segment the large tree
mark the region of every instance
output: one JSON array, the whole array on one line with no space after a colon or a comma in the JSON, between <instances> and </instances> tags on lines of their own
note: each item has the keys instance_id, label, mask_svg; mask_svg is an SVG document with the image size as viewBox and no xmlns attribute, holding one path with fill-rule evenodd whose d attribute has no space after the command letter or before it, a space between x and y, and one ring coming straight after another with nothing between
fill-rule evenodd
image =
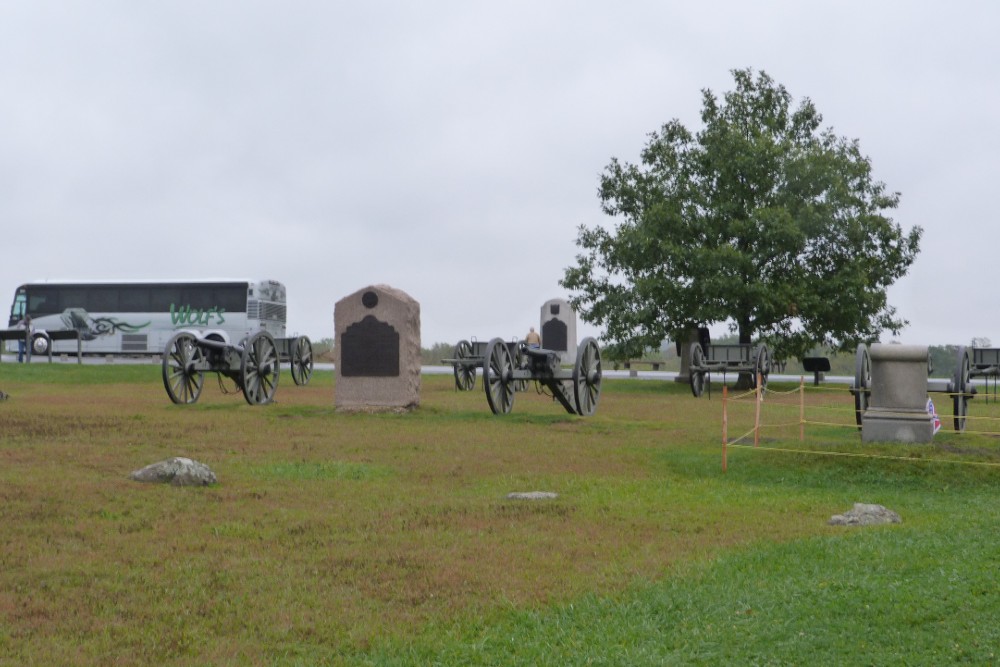
<instances>
[{"instance_id":1,"label":"large tree","mask_svg":"<svg viewBox=\"0 0 1000 667\"><path fill-rule=\"evenodd\" d=\"M599 194L603 211L614 219L614 225L579 228L577 265L566 269L561 284L572 292L570 300L586 321L605 327L605 340L629 357L666 339L680 340L692 326L728 322L743 344L766 339L781 357L801 356L818 344L848 351L860 341L870 341L886 330L897 333L906 323L887 302L887 288L905 274L917 254L922 230L917 226L906 233L885 213L898 205L900 195L873 178L870 160L861 153L858 141L837 137L832 129L821 129L822 117L807 97L793 110L791 95L762 71L734 70L735 88L720 100L709 90L703 90L702 129L694 135L675 119L650 135L638 165L612 160L601 176Z\"/></svg>"}]
</instances>

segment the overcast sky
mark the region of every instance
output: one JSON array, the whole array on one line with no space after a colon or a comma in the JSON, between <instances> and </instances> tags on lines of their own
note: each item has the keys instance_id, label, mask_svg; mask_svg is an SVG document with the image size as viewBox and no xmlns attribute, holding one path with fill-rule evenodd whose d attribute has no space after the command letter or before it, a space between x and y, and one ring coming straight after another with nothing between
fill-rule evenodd
<instances>
[{"instance_id":1,"label":"overcast sky","mask_svg":"<svg viewBox=\"0 0 1000 667\"><path fill-rule=\"evenodd\" d=\"M909 274L890 290L890 301L911 324L898 340L916 344L968 343L975 335L1000 344L1000 296L992 274L1000 255L996 194L1000 170L1000 3L845 0L830 2L507 1L365 2L229 0L113 1L0 0L0 221L3 231L0 298L7 309L16 285L36 279L267 277L287 285L289 332L332 338L334 303L364 286L383 283L405 291L421 304L422 343L521 336L537 322L544 301L570 296L557 283L577 255L577 228L610 222L599 210L598 177L612 157L635 162L650 133L675 117L696 132L704 87L720 95L733 88L731 69L765 70L799 102L808 96L838 135L858 139L878 178L903 197L891 217L905 229L924 227L922 249ZM579 337L600 332L580 321Z\"/></svg>"}]
</instances>

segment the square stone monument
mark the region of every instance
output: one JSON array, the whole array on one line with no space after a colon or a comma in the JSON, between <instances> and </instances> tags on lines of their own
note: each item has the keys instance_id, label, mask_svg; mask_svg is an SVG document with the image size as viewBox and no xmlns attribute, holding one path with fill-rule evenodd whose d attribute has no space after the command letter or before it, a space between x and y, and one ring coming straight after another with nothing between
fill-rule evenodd
<instances>
[{"instance_id":1,"label":"square stone monument","mask_svg":"<svg viewBox=\"0 0 1000 667\"><path fill-rule=\"evenodd\" d=\"M420 311L418 302L402 291L386 285L375 285L361 289L335 303L335 407L350 411L412 409L419 405L421 363L420 346Z\"/></svg>"},{"instance_id":2,"label":"square stone monument","mask_svg":"<svg viewBox=\"0 0 1000 667\"><path fill-rule=\"evenodd\" d=\"M873 344L870 349L871 373L871 395L869 407L862 416L862 442L929 443L934 437L934 416L928 413L927 400L928 350L927 346Z\"/></svg>"},{"instance_id":3,"label":"square stone monument","mask_svg":"<svg viewBox=\"0 0 1000 667\"><path fill-rule=\"evenodd\" d=\"M577 354L576 313L567 300L559 299L552 299L542 304L540 319L541 347L558 352L561 363L575 364Z\"/></svg>"}]
</instances>

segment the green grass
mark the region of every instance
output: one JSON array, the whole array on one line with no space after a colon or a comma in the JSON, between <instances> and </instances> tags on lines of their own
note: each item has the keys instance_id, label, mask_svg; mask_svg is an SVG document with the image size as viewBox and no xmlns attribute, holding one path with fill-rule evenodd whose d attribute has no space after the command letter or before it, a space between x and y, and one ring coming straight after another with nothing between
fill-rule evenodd
<instances>
[{"instance_id":1,"label":"green grass","mask_svg":"<svg viewBox=\"0 0 1000 667\"><path fill-rule=\"evenodd\" d=\"M756 546L675 575L663 582L637 584L619 596L586 595L572 603L541 611L509 611L492 624L467 624L412 645L395 644L374 655L357 655L373 664L661 665L666 664L876 664L995 663L1000 631L996 623L995 558L982 558L993 549L990 534L996 525L995 520L953 532L947 540L934 530L889 531L881 529L835 538L813 538L789 544Z\"/></svg>"},{"instance_id":2,"label":"green grass","mask_svg":"<svg viewBox=\"0 0 1000 667\"><path fill-rule=\"evenodd\" d=\"M676 383L607 380L596 416L581 420L534 391L517 395L512 415L492 416L479 385L473 393L455 392L449 377L423 377L420 409L408 415L338 414L333 408L333 374L318 372L306 388L282 378L276 405L254 407L219 391L211 375L197 406L173 406L163 389L158 366L1 365L0 387L12 395L0 412L0 665L49 664L477 665L854 664L996 663L1000 601L996 588L1000 439L988 433L959 435L943 430L931 446L861 445L846 390L807 393L808 435L799 443L797 397L772 394L765 402L761 448L730 448L727 473L721 471L721 393L698 400ZM206 489L131 483L128 472L169 456L189 456L212 466L221 483ZM903 515L900 526L849 529L825 524L856 502L880 502ZM730 404L730 433L746 432L752 420L752 404ZM980 401L971 405L979 430L988 430L1000 408ZM558 499L537 502L507 499L510 491L556 491Z\"/></svg>"}]
</instances>

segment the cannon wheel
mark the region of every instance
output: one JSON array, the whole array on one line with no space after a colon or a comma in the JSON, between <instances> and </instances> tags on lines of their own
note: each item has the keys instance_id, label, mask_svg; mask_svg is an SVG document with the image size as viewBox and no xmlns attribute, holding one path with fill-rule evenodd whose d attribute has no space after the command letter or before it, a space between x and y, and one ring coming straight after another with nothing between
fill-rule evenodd
<instances>
[{"instance_id":1,"label":"cannon wheel","mask_svg":"<svg viewBox=\"0 0 1000 667\"><path fill-rule=\"evenodd\" d=\"M511 355L506 343L501 338L493 338L487 346L483 366L483 382L489 406L494 414L508 414L512 409L514 398L513 366Z\"/></svg>"},{"instance_id":2,"label":"cannon wheel","mask_svg":"<svg viewBox=\"0 0 1000 667\"><path fill-rule=\"evenodd\" d=\"M700 344L692 344L691 348L689 370L690 384L692 392L695 397L701 397L704 390L705 378L707 371L704 362L704 352Z\"/></svg>"},{"instance_id":3,"label":"cannon wheel","mask_svg":"<svg viewBox=\"0 0 1000 667\"><path fill-rule=\"evenodd\" d=\"M753 385L756 386L757 378L759 375L761 379L761 391L766 390L771 364L768 349L765 345L761 344L757 350L754 369Z\"/></svg>"},{"instance_id":4,"label":"cannon wheel","mask_svg":"<svg viewBox=\"0 0 1000 667\"><path fill-rule=\"evenodd\" d=\"M854 395L857 427L861 429L863 413L867 410L869 402L871 389L871 360L866 345L859 344L856 354L856 369L854 383L851 390Z\"/></svg>"},{"instance_id":5,"label":"cannon wheel","mask_svg":"<svg viewBox=\"0 0 1000 667\"><path fill-rule=\"evenodd\" d=\"M473 355L472 347L469 341L461 339L454 349L454 357L457 361L454 365L454 373L456 388L461 391L470 391L474 388L476 379L476 366L468 361Z\"/></svg>"},{"instance_id":6,"label":"cannon wheel","mask_svg":"<svg viewBox=\"0 0 1000 667\"><path fill-rule=\"evenodd\" d=\"M968 402L971 398L970 383L971 371L969 354L964 346L959 346L957 354L957 363L952 385L953 399L954 429L957 433L965 430L968 411Z\"/></svg>"},{"instance_id":7,"label":"cannon wheel","mask_svg":"<svg viewBox=\"0 0 1000 667\"><path fill-rule=\"evenodd\" d=\"M280 374L280 367L278 351L274 340L268 332L261 331L254 334L244 341L240 371L241 387L246 401L252 405L266 404L272 401L277 387Z\"/></svg>"},{"instance_id":8,"label":"cannon wheel","mask_svg":"<svg viewBox=\"0 0 1000 667\"><path fill-rule=\"evenodd\" d=\"M194 335L182 331L172 337L166 347L162 362L162 375L165 388L171 400L176 404L192 404L198 401L204 382L204 374L198 368L204 360L204 354Z\"/></svg>"},{"instance_id":9,"label":"cannon wheel","mask_svg":"<svg viewBox=\"0 0 1000 667\"><path fill-rule=\"evenodd\" d=\"M311 378L313 367L313 354L311 342L307 336L299 336L293 340L290 358L290 369L293 382L297 385L303 386L307 384Z\"/></svg>"},{"instance_id":10,"label":"cannon wheel","mask_svg":"<svg viewBox=\"0 0 1000 667\"><path fill-rule=\"evenodd\" d=\"M582 416L590 416L594 414L600 397L602 374L600 351L596 341L588 336L580 343L573 371L574 395L577 413Z\"/></svg>"}]
</instances>

